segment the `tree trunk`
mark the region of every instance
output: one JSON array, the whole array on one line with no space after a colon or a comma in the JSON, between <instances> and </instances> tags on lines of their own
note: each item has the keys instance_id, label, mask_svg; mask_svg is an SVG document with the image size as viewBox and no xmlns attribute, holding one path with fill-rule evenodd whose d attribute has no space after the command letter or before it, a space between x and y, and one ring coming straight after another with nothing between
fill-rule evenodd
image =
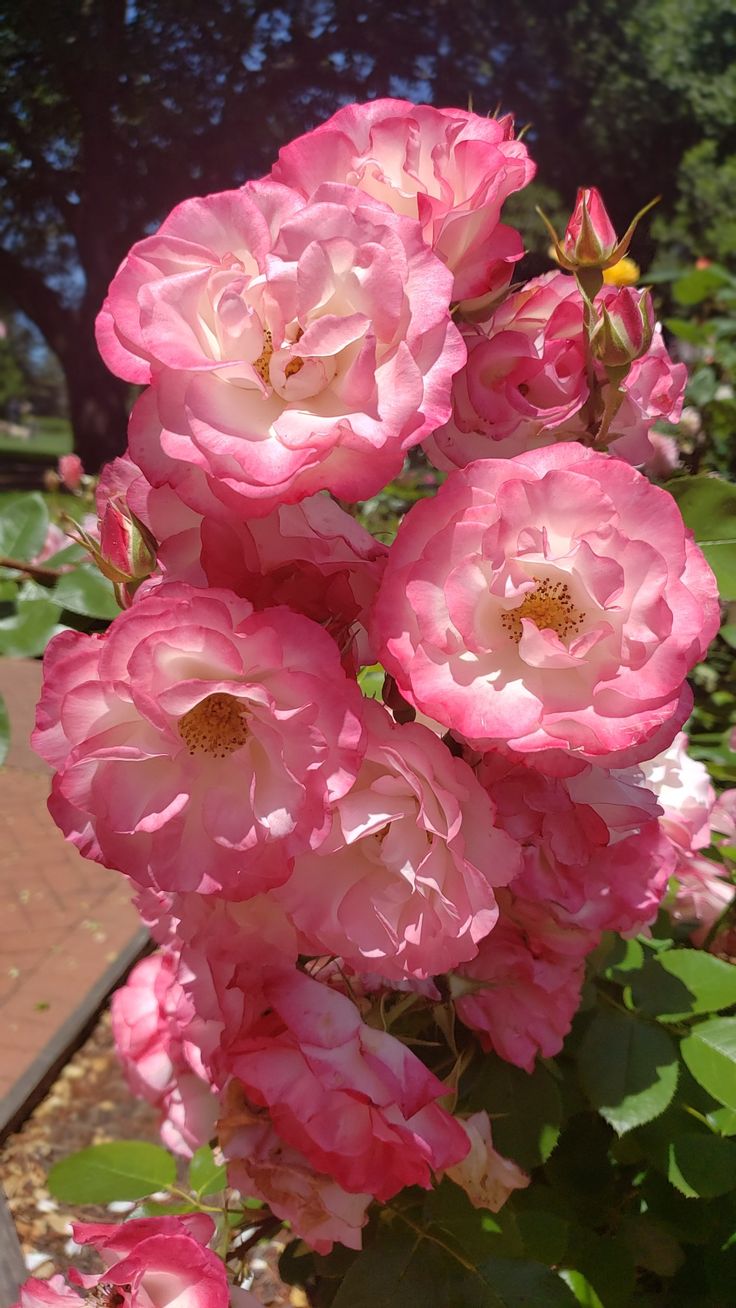
<instances>
[{"instance_id":1,"label":"tree trunk","mask_svg":"<svg viewBox=\"0 0 736 1308\"><path fill-rule=\"evenodd\" d=\"M82 348L83 333L73 356L61 358L67 383L70 418L74 437L74 447L88 473L96 473L104 463L123 453L127 442L127 426L129 407L129 387L111 374L99 358L94 341L89 348Z\"/></svg>"}]
</instances>

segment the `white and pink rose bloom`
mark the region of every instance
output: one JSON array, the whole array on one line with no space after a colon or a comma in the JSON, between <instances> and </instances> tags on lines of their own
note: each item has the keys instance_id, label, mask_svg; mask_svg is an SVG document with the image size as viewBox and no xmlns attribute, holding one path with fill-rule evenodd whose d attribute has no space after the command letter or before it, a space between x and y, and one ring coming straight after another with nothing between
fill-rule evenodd
<instances>
[{"instance_id":1,"label":"white and pink rose bloom","mask_svg":"<svg viewBox=\"0 0 736 1308\"><path fill-rule=\"evenodd\" d=\"M125 984L113 996L111 1005L112 1027L116 1050L132 1093L156 1106L161 1114L160 1132L163 1143L175 1153L189 1157L212 1138L218 1113L218 1104L197 1051L187 1039L187 1028L193 1017L191 1006L176 976L176 959L169 951L150 956L138 963Z\"/></svg>"},{"instance_id":2,"label":"white and pink rose bloom","mask_svg":"<svg viewBox=\"0 0 736 1308\"><path fill-rule=\"evenodd\" d=\"M583 299L573 278L558 271L539 276L508 296L485 323L466 323L462 328L469 360L453 381L453 413L450 420L425 440L424 447L433 464L444 470L465 466L476 459L512 456L561 441L585 439L591 418L586 409L590 396ZM611 453L637 466L654 458L656 451L650 432L655 421L678 421L686 383L686 365L672 363L658 327L643 355L636 358L621 385L624 395L607 435ZM599 310L613 310L621 299L642 293L605 286L595 301ZM595 362L595 377L605 396L610 388L602 364Z\"/></svg>"},{"instance_id":3,"label":"white and pink rose bloom","mask_svg":"<svg viewBox=\"0 0 736 1308\"><path fill-rule=\"evenodd\" d=\"M433 1176L460 1161L470 1149L466 1133L437 1101L447 1093L444 1085L399 1039L365 1024L351 999L297 970L265 982L263 989L271 1012L238 1042L231 1059L232 1072L253 1107L266 1109L278 1137L303 1155L314 1169L334 1179L347 1193L374 1196L383 1203L407 1185L430 1188Z\"/></svg>"},{"instance_id":4,"label":"white and pink rose bloom","mask_svg":"<svg viewBox=\"0 0 736 1308\"><path fill-rule=\"evenodd\" d=\"M240 1308L259 1308L258 1301L246 1291L234 1290L228 1283L226 1268L220 1258L208 1247L215 1230L212 1218L200 1214L134 1219L119 1225L74 1223L72 1229L76 1244L94 1249L105 1267L100 1274L83 1274L72 1267L68 1276L74 1284L93 1291L87 1299L81 1297L57 1275L47 1282L32 1278L21 1289L17 1308L81 1308L86 1303L99 1301L99 1294L104 1292L122 1308L222 1308L230 1308L231 1300Z\"/></svg>"},{"instance_id":5,"label":"white and pink rose bloom","mask_svg":"<svg viewBox=\"0 0 736 1308\"><path fill-rule=\"evenodd\" d=\"M504 200L533 180L536 169L523 143L515 138L512 118L488 118L458 109L441 109L394 99L378 99L369 103L345 106L319 127L282 148L271 176L310 199L325 181L346 183L389 205L396 213L419 219L425 242L454 273L453 300L475 299L503 289L511 279L514 265L524 254L519 232L500 221Z\"/></svg>"},{"instance_id":6,"label":"white and pink rose bloom","mask_svg":"<svg viewBox=\"0 0 736 1308\"><path fill-rule=\"evenodd\" d=\"M125 380L152 384L135 406L129 433L131 455L153 485L171 485L195 509L203 504L203 481L210 493L237 514L259 515L325 488L352 501L373 494L402 468L404 452L448 419L450 379L465 360L465 346L449 315L453 277L423 241L420 225L350 186L323 185L308 202L287 187L268 180L178 205L155 235L135 245L116 275L98 321L98 343L108 365Z\"/></svg>"},{"instance_id":7,"label":"white and pink rose bloom","mask_svg":"<svg viewBox=\"0 0 736 1308\"><path fill-rule=\"evenodd\" d=\"M382 658L406 700L482 750L503 742L522 754L561 749L585 759L618 766L645 758L671 741L690 710L691 695L684 678L705 651L720 625L717 586L708 564L686 530L673 498L626 464L575 444L562 444L504 460L482 460L451 474L433 499L418 503L406 514L393 547L374 609L373 633Z\"/></svg>"},{"instance_id":8,"label":"white and pink rose bloom","mask_svg":"<svg viewBox=\"0 0 736 1308\"><path fill-rule=\"evenodd\" d=\"M257 614L249 603L221 590L203 591L172 583L136 601L101 637L66 631L51 642L45 660L45 682L34 735L35 749L57 769L49 807L59 827L86 855L122 871L141 887L199 891L241 900L288 878L294 853L319 843L330 827L330 804L352 786L364 749L361 695L342 670L336 644L317 624L280 606Z\"/></svg>"},{"instance_id":9,"label":"white and pink rose bloom","mask_svg":"<svg viewBox=\"0 0 736 1308\"><path fill-rule=\"evenodd\" d=\"M493 888L508 883L521 869L520 846L497 826L492 803L464 760L454 757L434 733L420 723L395 724L384 709L370 702L366 707L367 743L364 761L352 789L333 806L332 829L317 851L296 858L294 871L277 896L301 936L304 953L340 955L349 968L394 979L431 977L475 956L479 942L494 927L498 914Z\"/></svg>"}]
</instances>

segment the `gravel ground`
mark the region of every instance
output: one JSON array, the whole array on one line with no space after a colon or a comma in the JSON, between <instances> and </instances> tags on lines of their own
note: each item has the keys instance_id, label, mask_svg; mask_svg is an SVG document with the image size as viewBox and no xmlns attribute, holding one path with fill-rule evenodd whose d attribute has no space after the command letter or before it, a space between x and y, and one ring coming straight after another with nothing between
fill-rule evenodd
<instances>
[{"instance_id":1,"label":"gravel ground","mask_svg":"<svg viewBox=\"0 0 736 1308\"><path fill-rule=\"evenodd\" d=\"M21 1128L0 1146L0 1177L31 1274L44 1278L75 1265L82 1271L100 1270L96 1254L80 1249L71 1241L70 1220L113 1221L119 1218L108 1209L88 1206L75 1212L51 1199L45 1184L46 1174L57 1160L88 1145L116 1139L158 1139L156 1116L150 1106L133 1098L124 1082L113 1048L109 1017L105 1013L84 1045L75 1053L45 1097ZM254 1250L251 1266L253 1277L252 1292L267 1308L304 1308L307 1302L300 1290L289 1290L279 1279L275 1266L283 1244L265 1242Z\"/></svg>"}]
</instances>

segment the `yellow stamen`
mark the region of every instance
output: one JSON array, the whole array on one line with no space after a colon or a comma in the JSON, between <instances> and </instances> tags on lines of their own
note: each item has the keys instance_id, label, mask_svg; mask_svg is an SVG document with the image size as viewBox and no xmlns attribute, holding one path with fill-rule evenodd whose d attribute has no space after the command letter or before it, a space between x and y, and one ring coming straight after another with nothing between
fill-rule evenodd
<instances>
[{"instance_id":1,"label":"yellow stamen","mask_svg":"<svg viewBox=\"0 0 736 1308\"><path fill-rule=\"evenodd\" d=\"M230 694L219 692L206 697L180 718L178 728L190 755L204 754L214 758L225 758L247 743L249 733L245 719L244 708L241 701Z\"/></svg>"},{"instance_id":2,"label":"yellow stamen","mask_svg":"<svg viewBox=\"0 0 736 1308\"><path fill-rule=\"evenodd\" d=\"M258 358L254 361L252 366L260 376L264 383L270 384L270 363L273 353L272 335L269 329L264 329L263 333L264 345L261 353Z\"/></svg>"},{"instance_id":3,"label":"yellow stamen","mask_svg":"<svg viewBox=\"0 0 736 1308\"><path fill-rule=\"evenodd\" d=\"M502 615L501 624L511 638L518 644L523 633L522 618L531 619L539 629L551 629L563 640L577 634L586 616L585 612L576 608L570 595L568 583L535 578L536 588L528 593L519 607L507 611Z\"/></svg>"},{"instance_id":4,"label":"yellow stamen","mask_svg":"<svg viewBox=\"0 0 736 1308\"><path fill-rule=\"evenodd\" d=\"M304 360L298 356L294 356L286 365L284 371L285 378L288 378L298 373L304 365Z\"/></svg>"}]
</instances>

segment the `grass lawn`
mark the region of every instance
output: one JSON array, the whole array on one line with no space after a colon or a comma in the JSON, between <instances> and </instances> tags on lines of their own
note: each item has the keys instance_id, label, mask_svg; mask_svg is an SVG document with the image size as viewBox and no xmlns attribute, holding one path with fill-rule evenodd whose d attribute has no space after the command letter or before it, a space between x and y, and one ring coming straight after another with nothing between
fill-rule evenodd
<instances>
[{"instance_id":1,"label":"grass lawn","mask_svg":"<svg viewBox=\"0 0 736 1308\"><path fill-rule=\"evenodd\" d=\"M30 428L30 435L25 440L10 435L0 428L0 458L5 454L11 454L21 459L48 458L56 458L73 450L73 443L71 426L67 419L56 417L34 417L21 424Z\"/></svg>"}]
</instances>

